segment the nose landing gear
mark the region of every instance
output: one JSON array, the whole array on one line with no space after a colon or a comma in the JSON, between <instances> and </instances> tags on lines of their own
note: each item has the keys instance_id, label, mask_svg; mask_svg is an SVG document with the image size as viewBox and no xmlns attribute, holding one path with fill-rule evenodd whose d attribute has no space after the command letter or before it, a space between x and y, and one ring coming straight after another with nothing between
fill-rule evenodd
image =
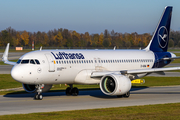
<instances>
[{"instance_id":1,"label":"nose landing gear","mask_svg":"<svg viewBox=\"0 0 180 120\"><path fill-rule=\"evenodd\" d=\"M43 98L42 93L41 95L42 91L43 87L44 89L44 84L38 84L40 85L36 85L37 91L36 95L34 97L35 100L42 100Z\"/></svg>"}]
</instances>

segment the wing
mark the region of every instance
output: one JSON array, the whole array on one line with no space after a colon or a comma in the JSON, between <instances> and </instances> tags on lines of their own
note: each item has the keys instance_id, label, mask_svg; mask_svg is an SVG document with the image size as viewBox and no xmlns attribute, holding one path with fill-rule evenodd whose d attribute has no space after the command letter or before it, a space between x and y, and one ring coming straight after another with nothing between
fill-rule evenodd
<instances>
[{"instance_id":1,"label":"wing","mask_svg":"<svg viewBox=\"0 0 180 120\"><path fill-rule=\"evenodd\" d=\"M145 69L141 69L129 70L115 71L101 71L103 72L100 71L96 72L92 72L91 75L91 77L101 77L107 74L119 74L126 75L130 74L128 75L132 74L136 74L149 73L157 73L165 71L180 70L180 67L171 67L167 68L159 68Z\"/></svg>"},{"instance_id":2,"label":"wing","mask_svg":"<svg viewBox=\"0 0 180 120\"><path fill-rule=\"evenodd\" d=\"M16 65L16 62L14 62L8 61L8 57L9 47L10 44L8 43L6 47L5 51L3 55L2 60L5 64L14 65Z\"/></svg>"}]
</instances>

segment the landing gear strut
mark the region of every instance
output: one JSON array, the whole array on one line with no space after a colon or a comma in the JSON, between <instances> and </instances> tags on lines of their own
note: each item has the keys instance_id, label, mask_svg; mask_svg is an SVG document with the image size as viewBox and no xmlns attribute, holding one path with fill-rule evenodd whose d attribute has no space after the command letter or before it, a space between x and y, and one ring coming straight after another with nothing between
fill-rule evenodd
<instances>
[{"instance_id":1,"label":"landing gear strut","mask_svg":"<svg viewBox=\"0 0 180 120\"><path fill-rule=\"evenodd\" d=\"M43 98L42 93L41 95L42 91L43 87L44 89L44 84L38 84L40 85L36 85L37 91L37 92L34 97L35 100L42 100Z\"/></svg>"},{"instance_id":2,"label":"landing gear strut","mask_svg":"<svg viewBox=\"0 0 180 120\"><path fill-rule=\"evenodd\" d=\"M77 87L74 87L73 89L73 84L69 84L70 88L69 86L66 90L66 95L69 96L71 95L76 96L79 94L79 91Z\"/></svg>"}]
</instances>

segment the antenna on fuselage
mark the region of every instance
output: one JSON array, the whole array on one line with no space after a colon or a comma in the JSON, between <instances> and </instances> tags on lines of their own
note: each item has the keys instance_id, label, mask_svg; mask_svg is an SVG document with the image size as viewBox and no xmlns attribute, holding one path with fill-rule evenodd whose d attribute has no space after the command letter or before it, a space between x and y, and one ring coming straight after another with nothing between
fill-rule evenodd
<instances>
[{"instance_id":1,"label":"antenna on fuselage","mask_svg":"<svg viewBox=\"0 0 180 120\"><path fill-rule=\"evenodd\" d=\"M42 45L40 48L40 52L42 49Z\"/></svg>"}]
</instances>

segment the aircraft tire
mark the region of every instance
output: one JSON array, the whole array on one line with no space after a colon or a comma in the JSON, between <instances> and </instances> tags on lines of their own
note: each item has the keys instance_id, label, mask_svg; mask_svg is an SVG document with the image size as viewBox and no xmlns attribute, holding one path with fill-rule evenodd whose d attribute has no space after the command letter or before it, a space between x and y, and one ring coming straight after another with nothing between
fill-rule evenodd
<instances>
[{"instance_id":1,"label":"aircraft tire","mask_svg":"<svg viewBox=\"0 0 180 120\"><path fill-rule=\"evenodd\" d=\"M35 100L42 100L43 98L42 94L36 94L34 97Z\"/></svg>"},{"instance_id":2,"label":"aircraft tire","mask_svg":"<svg viewBox=\"0 0 180 120\"><path fill-rule=\"evenodd\" d=\"M72 91L70 87L69 86L66 90L66 95L68 96L72 95Z\"/></svg>"},{"instance_id":3,"label":"aircraft tire","mask_svg":"<svg viewBox=\"0 0 180 120\"><path fill-rule=\"evenodd\" d=\"M127 92L127 93L123 95L123 97L128 98L130 95L130 91Z\"/></svg>"},{"instance_id":4,"label":"aircraft tire","mask_svg":"<svg viewBox=\"0 0 180 120\"><path fill-rule=\"evenodd\" d=\"M72 95L74 96L78 96L79 92L78 88L76 87L75 86L72 90Z\"/></svg>"}]
</instances>

